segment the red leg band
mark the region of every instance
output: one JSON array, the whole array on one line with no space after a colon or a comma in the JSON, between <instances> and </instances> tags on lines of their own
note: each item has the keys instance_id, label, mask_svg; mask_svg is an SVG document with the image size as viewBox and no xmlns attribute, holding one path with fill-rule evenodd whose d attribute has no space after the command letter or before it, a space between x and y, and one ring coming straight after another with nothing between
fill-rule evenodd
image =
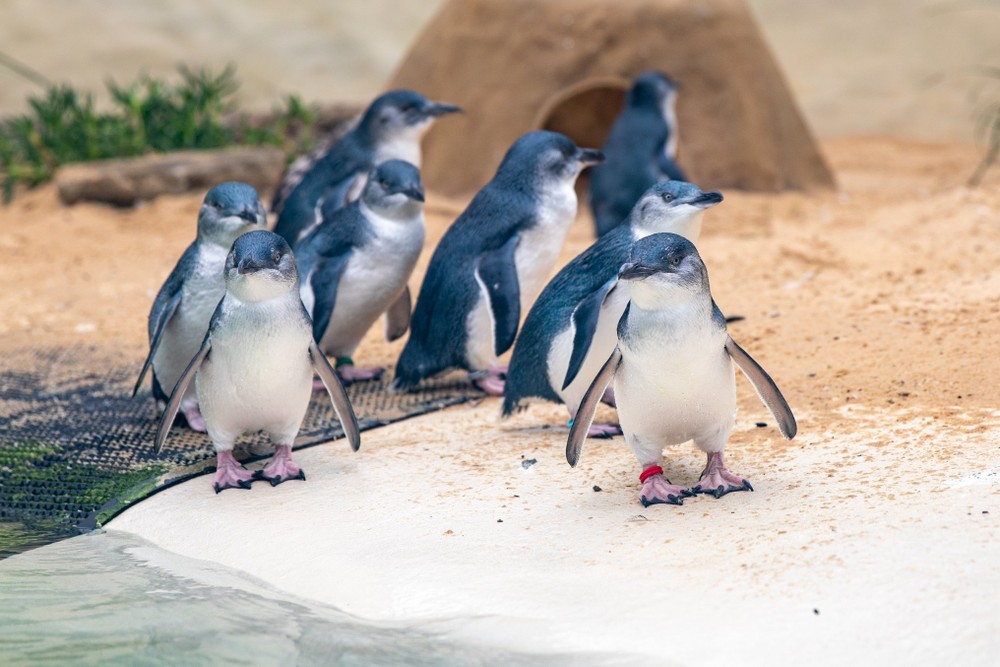
<instances>
[{"instance_id":1,"label":"red leg band","mask_svg":"<svg viewBox=\"0 0 1000 667\"><path fill-rule=\"evenodd\" d=\"M664 473L662 467L658 465L654 465L647 468L641 473L639 477L640 483L643 483L651 476Z\"/></svg>"}]
</instances>

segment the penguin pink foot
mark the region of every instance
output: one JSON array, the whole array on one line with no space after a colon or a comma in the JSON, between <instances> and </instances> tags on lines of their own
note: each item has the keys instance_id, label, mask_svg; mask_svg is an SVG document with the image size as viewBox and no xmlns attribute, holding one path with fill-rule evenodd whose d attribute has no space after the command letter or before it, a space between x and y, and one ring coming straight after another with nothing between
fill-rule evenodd
<instances>
[{"instance_id":1,"label":"penguin pink foot","mask_svg":"<svg viewBox=\"0 0 1000 667\"><path fill-rule=\"evenodd\" d=\"M661 466L654 465L646 468L640 475L641 488L639 499L644 507L656 504L682 505L684 496L691 495L685 488L671 483L664 475Z\"/></svg>"},{"instance_id":2,"label":"penguin pink foot","mask_svg":"<svg viewBox=\"0 0 1000 667\"><path fill-rule=\"evenodd\" d=\"M292 460L290 445L279 445L271 459L264 468L253 473L254 479L263 479L269 481L272 486L276 486L281 483L293 479L306 480L304 471L296 464Z\"/></svg>"},{"instance_id":3,"label":"penguin pink foot","mask_svg":"<svg viewBox=\"0 0 1000 667\"><path fill-rule=\"evenodd\" d=\"M357 382L371 381L380 378L386 369L381 367L357 368L351 360L338 359L338 363L336 369L339 377L344 384L351 384Z\"/></svg>"},{"instance_id":4,"label":"penguin pink foot","mask_svg":"<svg viewBox=\"0 0 1000 667\"><path fill-rule=\"evenodd\" d=\"M254 473L246 469L234 458L232 450L218 451L217 460L217 469L213 479L213 487L217 493L230 488L237 488L250 489Z\"/></svg>"},{"instance_id":5,"label":"penguin pink foot","mask_svg":"<svg viewBox=\"0 0 1000 667\"><path fill-rule=\"evenodd\" d=\"M506 380L507 366L491 366L485 373L485 375L478 377L474 380L475 384L486 393L493 396L503 396L505 387Z\"/></svg>"},{"instance_id":6,"label":"penguin pink foot","mask_svg":"<svg viewBox=\"0 0 1000 667\"><path fill-rule=\"evenodd\" d=\"M725 466L723 452L708 453L708 462L697 485L690 489L689 494L693 495L702 493L710 495L718 499L730 492L743 491L754 491L749 481L732 473Z\"/></svg>"},{"instance_id":7,"label":"penguin pink foot","mask_svg":"<svg viewBox=\"0 0 1000 667\"><path fill-rule=\"evenodd\" d=\"M207 426L198 406L194 404L194 406L182 408L182 412L189 428L197 432L203 433L207 432Z\"/></svg>"}]
</instances>

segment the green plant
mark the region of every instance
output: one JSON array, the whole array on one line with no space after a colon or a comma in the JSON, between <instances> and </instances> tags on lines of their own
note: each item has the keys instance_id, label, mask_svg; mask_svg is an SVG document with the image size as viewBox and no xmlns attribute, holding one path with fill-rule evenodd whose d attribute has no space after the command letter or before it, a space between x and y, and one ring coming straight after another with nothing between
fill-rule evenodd
<instances>
[{"instance_id":1,"label":"green plant","mask_svg":"<svg viewBox=\"0 0 1000 667\"><path fill-rule=\"evenodd\" d=\"M977 136L985 139L986 147L986 152L967 183L971 187L976 187L981 183L987 171L1000 157L1000 102L995 99L982 105L977 115L976 132ZM978 73L1000 83L1000 67L980 67Z\"/></svg>"},{"instance_id":2,"label":"green plant","mask_svg":"<svg viewBox=\"0 0 1000 667\"><path fill-rule=\"evenodd\" d=\"M246 114L235 114L234 95L238 88L235 67L229 66L217 74L207 70L194 70L181 66L176 84L144 74L125 86L107 81L112 107L106 112L99 111L91 94L81 92L68 85L47 85L42 95L28 98L29 112L0 122L0 178L4 201L12 199L17 184L33 187L50 179L61 164L107 158L126 157L184 149L207 149L233 145L274 145L299 153L313 144L316 114L297 97L291 96L264 122L252 122Z\"/></svg>"}]
</instances>

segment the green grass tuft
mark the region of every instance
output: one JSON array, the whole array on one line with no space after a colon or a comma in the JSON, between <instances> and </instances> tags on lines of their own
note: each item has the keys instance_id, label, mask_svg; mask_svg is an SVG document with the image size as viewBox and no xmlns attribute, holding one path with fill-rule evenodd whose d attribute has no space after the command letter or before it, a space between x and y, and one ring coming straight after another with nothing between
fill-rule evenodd
<instances>
[{"instance_id":1,"label":"green grass tuft","mask_svg":"<svg viewBox=\"0 0 1000 667\"><path fill-rule=\"evenodd\" d=\"M230 66L216 74L208 70L194 70L181 66L179 70L179 81L173 82L144 75L125 85L107 81L112 107L107 111L98 111L93 96L65 84L49 85L42 95L28 98L29 112L0 121L0 181L4 201L10 201L18 185L33 187L50 180L59 166L66 163L167 152L184 149L209 149L237 145L253 146L270 145L283 147L291 155L313 145L316 113L295 96L289 96L266 123L252 122L246 114L237 114L233 97L239 86L234 67Z\"/></svg>"}]
</instances>

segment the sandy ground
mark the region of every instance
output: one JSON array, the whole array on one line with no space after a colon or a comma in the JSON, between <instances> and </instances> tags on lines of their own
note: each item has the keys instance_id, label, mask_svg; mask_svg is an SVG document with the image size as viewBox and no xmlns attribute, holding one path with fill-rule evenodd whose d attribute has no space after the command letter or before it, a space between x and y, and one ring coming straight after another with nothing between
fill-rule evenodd
<instances>
[{"instance_id":1,"label":"sandy ground","mask_svg":"<svg viewBox=\"0 0 1000 667\"><path fill-rule=\"evenodd\" d=\"M366 433L358 455L339 442L300 453L310 481L214 495L204 476L164 492L122 514L110 528L133 532L177 553L241 568L283 589L374 619L476 617L465 632L483 641L550 650L609 650L683 664L735 660L757 665L801 659L809 664L987 663L1000 647L1000 408L997 397L1000 284L1000 171L976 191L962 186L980 155L974 146L857 137L822 144L840 182L840 192L767 195L726 192L726 201L708 214L700 246L721 309L747 317L730 331L774 376L799 419L799 436L790 443L755 421L774 422L740 378L740 415L727 450L731 469L752 480L756 492L643 509L636 501L638 467L621 440L588 442L577 470L566 466L563 408L538 404L507 422L498 421L498 401L489 399ZM90 205L62 208L49 187L26 195L0 211L1 339L7 348L44 342L119 344L141 364L145 314L158 286L191 236L200 196L165 197L132 211ZM690 445L667 452L667 473L677 484L695 481L704 461ZM455 203L430 197L428 247L417 273L455 212ZM360 363L392 360L401 346L381 343L375 330L357 357ZM589 222L581 215L562 256L564 262L590 242Z\"/></svg>"}]
</instances>

